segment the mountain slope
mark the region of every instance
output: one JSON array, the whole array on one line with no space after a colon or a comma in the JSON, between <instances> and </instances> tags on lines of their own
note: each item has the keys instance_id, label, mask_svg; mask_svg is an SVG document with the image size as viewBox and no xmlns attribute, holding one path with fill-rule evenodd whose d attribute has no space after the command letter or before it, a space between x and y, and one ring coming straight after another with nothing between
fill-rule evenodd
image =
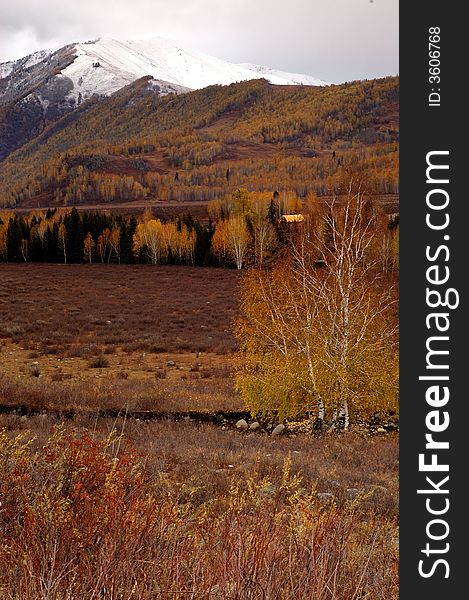
<instances>
[{"instance_id":1,"label":"mountain slope","mask_svg":"<svg viewBox=\"0 0 469 600\"><path fill-rule=\"evenodd\" d=\"M99 102L89 101L51 126L0 164L0 201L9 206L39 206L132 200L140 198L195 200L207 200L221 196L234 185L260 190L276 188L293 191L302 196L312 190L325 194L347 169L368 174L367 178L376 193L396 193L397 179L398 107L398 78L390 78L325 87L293 86L275 86L262 79L223 86L213 86L184 94L161 97L153 90L154 80L147 77L133 83Z\"/></svg>"},{"instance_id":2,"label":"mountain slope","mask_svg":"<svg viewBox=\"0 0 469 600\"><path fill-rule=\"evenodd\" d=\"M311 76L286 73L265 67L233 64L208 55L185 48L163 38L141 41L122 41L110 39L96 39L88 42L68 45L55 51L40 51L18 60L0 64L0 160L47 128L47 126L95 96L107 96L142 77L152 76L161 95L172 92L182 93L216 84L227 85L235 82L265 77L274 84L289 85L326 85L321 81Z\"/></svg>"}]
</instances>

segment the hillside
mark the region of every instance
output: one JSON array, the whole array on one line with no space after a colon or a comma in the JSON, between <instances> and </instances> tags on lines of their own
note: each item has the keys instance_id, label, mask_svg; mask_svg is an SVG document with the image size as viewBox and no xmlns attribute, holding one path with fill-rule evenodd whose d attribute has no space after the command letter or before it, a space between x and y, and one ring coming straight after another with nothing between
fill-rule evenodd
<instances>
[{"instance_id":1,"label":"hillside","mask_svg":"<svg viewBox=\"0 0 469 600\"><path fill-rule=\"evenodd\" d=\"M180 95L170 94L160 97L153 78L145 77L98 102L91 100L47 128L33 140L12 154L0 164L0 203L9 207L110 203L134 200L145 201L153 200L206 201L226 194L240 186L259 191L276 189L304 196L311 192L321 195L337 192L351 176L364 182L372 194L398 193L398 77L324 87L302 86L275 86L262 79L223 86L214 86Z\"/></svg>"},{"instance_id":2,"label":"hillside","mask_svg":"<svg viewBox=\"0 0 469 600\"><path fill-rule=\"evenodd\" d=\"M70 44L57 50L43 50L17 60L0 64L0 160L47 128L52 123L62 116L72 111L91 98L108 96L142 77L151 76L158 84L158 91L160 95L170 92L180 93L217 84L227 85L234 82L264 77L274 84L301 85L326 85L321 80L307 75L281 72L270 67L255 65L237 65L184 47L164 38L158 37L148 40L133 40L97 39L82 43Z\"/></svg>"}]
</instances>

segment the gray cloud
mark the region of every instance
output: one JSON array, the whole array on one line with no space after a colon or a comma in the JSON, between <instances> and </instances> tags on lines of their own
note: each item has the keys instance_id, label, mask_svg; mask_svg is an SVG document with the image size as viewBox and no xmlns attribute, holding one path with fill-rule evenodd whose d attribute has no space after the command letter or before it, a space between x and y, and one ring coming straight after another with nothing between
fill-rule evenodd
<instances>
[{"instance_id":1,"label":"gray cloud","mask_svg":"<svg viewBox=\"0 0 469 600\"><path fill-rule=\"evenodd\" d=\"M70 3L63 0L2 0L2 17L0 21L0 62L20 57L39 49L59 46L100 36L127 39L160 35L176 40L182 44L234 62L252 62L290 71L302 72L335 82L393 74L398 73L398 0L288 0L280 3L273 0L238 0L234 3L220 0L99 0L76 0Z\"/></svg>"}]
</instances>

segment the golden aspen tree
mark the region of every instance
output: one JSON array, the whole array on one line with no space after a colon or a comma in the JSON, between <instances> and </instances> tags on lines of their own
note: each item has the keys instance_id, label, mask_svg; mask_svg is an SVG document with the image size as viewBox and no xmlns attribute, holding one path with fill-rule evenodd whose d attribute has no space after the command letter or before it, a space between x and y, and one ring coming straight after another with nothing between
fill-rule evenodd
<instances>
[{"instance_id":1,"label":"golden aspen tree","mask_svg":"<svg viewBox=\"0 0 469 600\"><path fill-rule=\"evenodd\" d=\"M265 259L274 249L277 244L277 234L275 229L271 223L260 215L254 214L250 220L251 225L253 242L254 264L258 266L263 266Z\"/></svg>"},{"instance_id":2,"label":"golden aspen tree","mask_svg":"<svg viewBox=\"0 0 469 600\"><path fill-rule=\"evenodd\" d=\"M216 226L212 242L212 249L214 254L222 261L227 259L233 262L238 269L242 269L248 250L250 241L250 237L246 222L246 218L242 215L238 214L234 214L228 220L220 221Z\"/></svg>"},{"instance_id":3,"label":"golden aspen tree","mask_svg":"<svg viewBox=\"0 0 469 600\"><path fill-rule=\"evenodd\" d=\"M63 222L59 224L58 235L58 243L60 251L63 257L65 265L67 262L67 233L66 228Z\"/></svg>"},{"instance_id":4,"label":"golden aspen tree","mask_svg":"<svg viewBox=\"0 0 469 600\"><path fill-rule=\"evenodd\" d=\"M138 254L141 250L145 250L147 257L152 264L157 264L164 255L165 250L163 224L159 219L148 218L150 214L146 213L144 216L144 221L138 224L134 235L133 244L134 253Z\"/></svg>"},{"instance_id":5,"label":"golden aspen tree","mask_svg":"<svg viewBox=\"0 0 469 600\"><path fill-rule=\"evenodd\" d=\"M108 262L109 248L109 241L111 233L110 228L105 228L98 237L97 244L97 251L100 257L102 263Z\"/></svg>"},{"instance_id":6,"label":"golden aspen tree","mask_svg":"<svg viewBox=\"0 0 469 600\"><path fill-rule=\"evenodd\" d=\"M89 264L93 263L92 262L93 256L94 255L95 243L93 238L90 232L88 232L84 240L84 260L90 263Z\"/></svg>"},{"instance_id":7,"label":"golden aspen tree","mask_svg":"<svg viewBox=\"0 0 469 600\"><path fill-rule=\"evenodd\" d=\"M344 204L334 202L314 219L308 219L292 237L289 254L269 271L254 269L245 277L242 295L242 317L236 329L242 353L237 372L237 383L248 408L253 411L276 412L282 417L293 416L314 409L320 423L328 413L335 427L348 428L350 410L363 413L383 408L397 408L397 348L396 293L392 282L370 250L376 236L382 233L368 213L368 206L361 193L349 195Z\"/></svg>"},{"instance_id":8,"label":"golden aspen tree","mask_svg":"<svg viewBox=\"0 0 469 600\"><path fill-rule=\"evenodd\" d=\"M244 264L249 245L250 239L249 233L244 215L233 215L227 222L227 245L228 253L235 263L238 270L242 269Z\"/></svg>"},{"instance_id":9,"label":"golden aspen tree","mask_svg":"<svg viewBox=\"0 0 469 600\"><path fill-rule=\"evenodd\" d=\"M8 226L8 221L6 221L5 224L0 225L0 259L6 261L7 259L7 248Z\"/></svg>"},{"instance_id":10,"label":"golden aspen tree","mask_svg":"<svg viewBox=\"0 0 469 600\"><path fill-rule=\"evenodd\" d=\"M195 253L196 237L194 232L189 230L187 226L183 225L179 234L179 252L181 260L186 260L190 264L194 264L195 258Z\"/></svg>"},{"instance_id":11,"label":"golden aspen tree","mask_svg":"<svg viewBox=\"0 0 469 600\"><path fill-rule=\"evenodd\" d=\"M170 254L175 256L179 255L179 231L178 233L177 228L176 223L170 222L164 224L162 228L163 247L164 249L162 253L167 260Z\"/></svg>"},{"instance_id":12,"label":"golden aspen tree","mask_svg":"<svg viewBox=\"0 0 469 600\"><path fill-rule=\"evenodd\" d=\"M120 232L119 228L115 227L111 231L109 238L109 246L110 248L108 258L109 263L112 253L114 254L119 264L120 264Z\"/></svg>"},{"instance_id":13,"label":"golden aspen tree","mask_svg":"<svg viewBox=\"0 0 469 600\"><path fill-rule=\"evenodd\" d=\"M228 220L222 220L217 223L215 229L214 234L212 238L212 250L213 254L217 257L220 262L222 262L227 259L228 255L228 235L227 231L228 227Z\"/></svg>"}]
</instances>

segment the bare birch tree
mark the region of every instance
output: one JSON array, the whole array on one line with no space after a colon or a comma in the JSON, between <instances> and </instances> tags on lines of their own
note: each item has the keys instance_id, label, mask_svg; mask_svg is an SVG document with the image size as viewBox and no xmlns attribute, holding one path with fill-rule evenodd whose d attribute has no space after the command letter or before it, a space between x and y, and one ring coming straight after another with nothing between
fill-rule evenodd
<instances>
[{"instance_id":1,"label":"bare birch tree","mask_svg":"<svg viewBox=\"0 0 469 600\"><path fill-rule=\"evenodd\" d=\"M376 235L380 235L373 212L360 193L350 195L344 203L335 202L309 215L304 224L292 237L289 257L269 271L253 270L247 277L241 305L245 316L238 328L242 358L238 374L238 385L248 405L256 410L278 411L284 416L291 416L303 411L315 410L320 423L328 412L335 426L348 428L350 407L358 411L382 406L396 399L396 350L397 324L394 312L397 300L394 287L372 250Z\"/></svg>"}]
</instances>

